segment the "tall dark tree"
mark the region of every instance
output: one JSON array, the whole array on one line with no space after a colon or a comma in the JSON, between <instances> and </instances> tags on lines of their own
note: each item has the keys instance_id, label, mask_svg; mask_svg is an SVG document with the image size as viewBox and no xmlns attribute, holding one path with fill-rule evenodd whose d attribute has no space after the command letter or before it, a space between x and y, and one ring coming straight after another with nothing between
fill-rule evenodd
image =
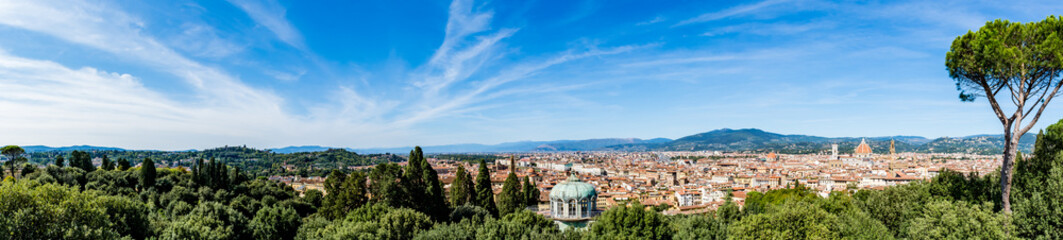
<instances>
[{"instance_id":1,"label":"tall dark tree","mask_svg":"<svg viewBox=\"0 0 1063 240\"><path fill-rule=\"evenodd\" d=\"M241 171L240 167L233 167L230 172L229 177L229 185L232 186L236 186L248 180L248 177Z\"/></svg>"},{"instance_id":2,"label":"tall dark tree","mask_svg":"<svg viewBox=\"0 0 1063 240\"><path fill-rule=\"evenodd\" d=\"M404 206L415 207L413 206L423 205L425 199L428 193L426 191L427 186L423 178L424 172L424 166L427 164L422 164L423 154L418 146L415 149L410 151L407 163L403 171L401 182L405 192Z\"/></svg>"},{"instance_id":3,"label":"tall dark tree","mask_svg":"<svg viewBox=\"0 0 1063 240\"><path fill-rule=\"evenodd\" d=\"M427 161L421 148L418 146L411 151L405 171L403 173L403 185L408 198L409 207L427 214L437 220L442 219L449 213L446 202L442 185L438 178L438 174Z\"/></svg>"},{"instance_id":4,"label":"tall dark tree","mask_svg":"<svg viewBox=\"0 0 1063 240\"><path fill-rule=\"evenodd\" d=\"M949 74L955 81L961 101L974 101L978 96L987 98L994 113L1004 127L1004 146L1001 170L1001 197L1004 211L1010 213L1011 209L1010 195L1011 191L1014 159L1019 141L1036 123L1051 100L1059 94L1058 90L1063 86L1063 44L1063 18L1052 16L1040 22L1023 23L1000 20L988 22L976 32L969 32L955 39L946 57L946 64ZM1009 101L1014 108L1005 106Z\"/></svg>"},{"instance_id":5,"label":"tall dark tree","mask_svg":"<svg viewBox=\"0 0 1063 240\"><path fill-rule=\"evenodd\" d=\"M131 166L131 164L127 159L123 158L119 158L117 161L117 168L119 171L123 171L128 170Z\"/></svg>"},{"instance_id":6,"label":"tall dark tree","mask_svg":"<svg viewBox=\"0 0 1063 240\"><path fill-rule=\"evenodd\" d=\"M153 161L149 158L145 158L141 163L140 174L140 185L142 190L153 188L155 185L157 174L155 165Z\"/></svg>"},{"instance_id":7,"label":"tall dark tree","mask_svg":"<svg viewBox=\"0 0 1063 240\"><path fill-rule=\"evenodd\" d=\"M61 168L62 167L64 167L65 163L64 164L65 160L64 157L60 155L61 156L56 156L55 160L54 161L55 165Z\"/></svg>"},{"instance_id":8,"label":"tall dark tree","mask_svg":"<svg viewBox=\"0 0 1063 240\"><path fill-rule=\"evenodd\" d=\"M454 180L451 185L450 192L450 198L449 198L451 205L455 207L467 204L473 204L475 196L474 191L476 190L470 175L463 166L459 165L456 171Z\"/></svg>"},{"instance_id":9,"label":"tall dark tree","mask_svg":"<svg viewBox=\"0 0 1063 240\"><path fill-rule=\"evenodd\" d=\"M522 194L520 182L514 172L510 171L506 179L503 184L502 190L499 196L498 203L499 215L504 216L520 210L524 208L526 202Z\"/></svg>"},{"instance_id":10,"label":"tall dark tree","mask_svg":"<svg viewBox=\"0 0 1063 240\"><path fill-rule=\"evenodd\" d=\"M525 206L536 206L539 202L540 192L537 186L531 182L528 176L523 177L522 194L525 202Z\"/></svg>"},{"instance_id":11,"label":"tall dark tree","mask_svg":"<svg viewBox=\"0 0 1063 240\"><path fill-rule=\"evenodd\" d=\"M15 176L17 167L21 166L20 162L21 163L24 158L21 156L25 153L24 149L16 145L8 145L0 148L0 154L6 156L8 160L6 164L9 166L10 170L12 176Z\"/></svg>"},{"instance_id":12,"label":"tall dark tree","mask_svg":"<svg viewBox=\"0 0 1063 240\"><path fill-rule=\"evenodd\" d=\"M369 189L371 196L370 200L374 203L384 204L389 206L398 207L402 206L405 194L399 181L402 176L402 169L399 165L392 163L380 163L369 172L369 179L370 183Z\"/></svg>"},{"instance_id":13,"label":"tall dark tree","mask_svg":"<svg viewBox=\"0 0 1063 240\"><path fill-rule=\"evenodd\" d=\"M111 161L107 155L103 155L101 159L101 169L104 170L111 171L109 170L114 170L115 167L113 162Z\"/></svg>"},{"instance_id":14,"label":"tall dark tree","mask_svg":"<svg viewBox=\"0 0 1063 240\"><path fill-rule=\"evenodd\" d=\"M75 150L71 152L70 166L80 168L87 172L90 172L96 170L95 166L92 164L90 155L88 152Z\"/></svg>"},{"instance_id":15,"label":"tall dark tree","mask_svg":"<svg viewBox=\"0 0 1063 240\"><path fill-rule=\"evenodd\" d=\"M482 158L479 163L479 169L475 184L476 200L476 205L488 211L493 215L498 215L498 208L496 205L490 177L490 173L486 163Z\"/></svg>"},{"instance_id":16,"label":"tall dark tree","mask_svg":"<svg viewBox=\"0 0 1063 240\"><path fill-rule=\"evenodd\" d=\"M335 170L328 178L342 179L341 183L334 181L330 183L333 186L325 186L330 189L328 193L325 197L322 208L319 212L328 219L341 219L349 212L364 205L368 202L366 184L366 175L362 172L355 172L349 175L345 176ZM339 186L334 185L339 184Z\"/></svg>"},{"instance_id":17,"label":"tall dark tree","mask_svg":"<svg viewBox=\"0 0 1063 240\"><path fill-rule=\"evenodd\" d=\"M1015 173L1015 193L1011 196L1015 203L1014 221L1018 236L1029 239L1063 239L1063 213L1063 190L1063 146L1063 120L1049 126L1038 135L1033 155L1023 160L1025 155L1021 154L1017 157Z\"/></svg>"}]
</instances>

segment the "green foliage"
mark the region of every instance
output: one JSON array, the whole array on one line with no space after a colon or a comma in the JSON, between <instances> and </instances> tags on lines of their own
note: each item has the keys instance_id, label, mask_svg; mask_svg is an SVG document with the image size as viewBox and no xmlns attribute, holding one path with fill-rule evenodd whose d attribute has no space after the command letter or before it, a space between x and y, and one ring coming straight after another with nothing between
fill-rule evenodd
<instances>
[{"instance_id":1,"label":"green foliage","mask_svg":"<svg viewBox=\"0 0 1063 240\"><path fill-rule=\"evenodd\" d=\"M730 225L728 231L731 239L840 239L838 227L840 223L837 217L810 203L803 201L787 201L784 205L772 206L763 214L758 214L746 217L740 221Z\"/></svg>"},{"instance_id":2,"label":"green foliage","mask_svg":"<svg viewBox=\"0 0 1063 240\"><path fill-rule=\"evenodd\" d=\"M540 191L538 187L530 181L529 177L525 176L523 180L522 189L522 193L526 206L534 206L538 205L540 196Z\"/></svg>"},{"instance_id":3,"label":"green foliage","mask_svg":"<svg viewBox=\"0 0 1063 240\"><path fill-rule=\"evenodd\" d=\"M557 239L561 238L560 232L555 224L551 221L542 216L530 211L525 210L521 210L507 215L498 220L492 218L488 219L481 225L476 228L476 235L475 239L501 240L508 239Z\"/></svg>"},{"instance_id":4,"label":"green foliage","mask_svg":"<svg viewBox=\"0 0 1063 240\"><path fill-rule=\"evenodd\" d=\"M38 169L36 165L28 163L23 163L21 167L21 169L20 173L23 177L27 175L31 174L37 170Z\"/></svg>"},{"instance_id":5,"label":"green foliage","mask_svg":"<svg viewBox=\"0 0 1063 240\"><path fill-rule=\"evenodd\" d=\"M693 240L698 239L721 240L726 239L725 231L722 231L721 228L727 227L712 216L697 214L690 215L677 215L671 220L674 233L673 239L678 240Z\"/></svg>"},{"instance_id":6,"label":"green foliage","mask_svg":"<svg viewBox=\"0 0 1063 240\"><path fill-rule=\"evenodd\" d=\"M492 215L498 216L498 209L495 204L494 195L490 178L490 173L487 167L486 162L481 159L478 173L476 177L475 187L476 197L476 205L492 213Z\"/></svg>"},{"instance_id":7,"label":"green foliage","mask_svg":"<svg viewBox=\"0 0 1063 240\"><path fill-rule=\"evenodd\" d=\"M109 216L122 217L135 217L128 215L120 214L126 209L110 209L106 207L117 207L105 200L101 201L95 193L80 192L76 188L51 184L36 186L36 182L30 181L3 181L0 185L0 217L0 233L4 238L21 239L113 239L119 237L118 229L114 228L116 222L109 221ZM115 212L114 216L108 213Z\"/></svg>"},{"instance_id":8,"label":"green foliage","mask_svg":"<svg viewBox=\"0 0 1063 240\"><path fill-rule=\"evenodd\" d=\"M71 156L70 161L70 166L80 168L87 172L95 171L97 169L93 165L91 161L91 157L88 152L80 151L75 150L70 153Z\"/></svg>"},{"instance_id":9,"label":"green foliage","mask_svg":"<svg viewBox=\"0 0 1063 240\"><path fill-rule=\"evenodd\" d=\"M1057 92L1063 85L1058 79L1063 70L1063 17L1051 16L1039 22L1022 23L998 20L988 22L977 31L967 33L956 38L946 56L946 65L950 77L954 79L961 101L973 101L978 96L984 96L991 104L993 111L1005 128L1005 138L1021 137L1031 129L1051 100L1061 93ZM1011 213L1010 197L1016 147L1013 141L1005 149L1001 171L1002 203L1005 212ZM1001 102L1007 105L1008 99L1014 106L1014 113L1006 113L1012 109L1001 107ZM997 96L1001 89L1009 90ZM1024 123L1024 118L1030 120ZM1039 151L1051 151L1047 149Z\"/></svg>"},{"instance_id":10,"label":"green foliage","mask_svg":"<svg viewBox=\"0 0 1063 240\"><path fill-rule=\"evenodd\" d=\"M455 178L451 186L449 194L449 199L451 206L458 207L467 204L471 204L475 202L475 186L471 177L471 176L462 165L458 165L455 175Z\"/></svg>"},{"instance_id":11,"label":"green foliage","mask_svg":"<svg viewBox=\"0 0 1063 240\"><path fill-rule=\"evenodd\" d=\"M156 168L154 162L150 158L146 158L141 162L140 173L140 187L142 190L151 188L155 187L157 175Z\"/></svg>"},{"instance_id":12,"label":"green foliage","mask_svg":"<svg viewBox=\"0 0 1063 240\"><path fill-rule=\"evenodd\" d=\"M369 178L370 184L369 191L372 195L371 202L397 207L404 205L404 191L399 181L402 177L402 170L399 165L392 163L380 163L369 172Z\"/></svg>"},{"instance_id":13,"label":"green foliage","mask_svg":"<svg viewBox=\"0 0 1063 240\"><path fill-rule=\"evenodd\" d=\"M10 172L11 176L16 176L16 172L22 165L21 163L27 162L27 159L21 156L26 152L22 148L16 145L8 145L0 148L0 154L6 156L8 160L5 164L8 168Z\"/></svg>"},{"instance_id":14,"label":"green foliage","mask_svg":"<svg viewBox=\"0 0 1063 240\"><path fill-rule=\"evenodd\" d=\"M502 190L500 193L497 205L499 210L499 215L503 216L515 212L524 208L525 200L521 194L520 183L515 173L511 171L508 175L503 185Z\"/></svg>"},{"instance_id":15,"label":"green foliage","mask_svg":"<svg viewBox=\"0 0 1063 240\"><path fill-rule=\"evenodd\" d=\"M181 151L177 152L159 151L140 151L99 150L92 154L107 155L114 159L138 159L149 158L166 166L179 166L191 168L195 165L194 159L209 159L214 158L227 164L231 167L237 167L252 175L294 175L298 172L290 172L283 168L285 164L292 165L301 171L305 171L307 176L325 176L333 169L345 169L350 166L370 166L381 163L400 162L405 160L395 154L374 154L362 155L342 149L332 149L317 152L281 153L274 153L267 150L261 150L238 146L228 146L200 151ZM54 157L68 154L70 152L58 151L46 151L27 154L32 162L43 163L47 161L51 161Z\"/></svg>"},{"instance_id":16,"label":"green foliage","mask_svg":"<svg viewBox=\"0 0 1063 240\"><path fill-rule=\"evenodd\" d=\"M205 163L200 159L196 161L192 168L192 179L198 186L206 186L215 189L228 189L230 186L238 184L238 181L245 180L239 175L239 171L238 171L230 177L231 172L228 165L218 162L216 159L212 158L209 162Z\"/></svg>"},{"instance_id":17,"label":"green foliage","mask_svg":"<svg viewBox=\"0 0 1063 240\"><path fill-rule=\"evenodd\" d=\"M424 156L422 149L418 146L411 150L406 167L403 172L402 183L406 199L405 204L400 206L408 207L427 214L435 219L444 219L446 214L450 212L444 195L443 186L438 177L437 173L427 161Z\"/></svg>"},{"instance_id":18,"label":"green foliage","mask_svg":"<svg viewBox=\"0 0 1063 240\"><path fill-rule=\"evenodd\" d=\"M187 215L177 220L164 230L160 238L163 239L246 239L250 237L251 233L248 228L248 219L244 215L230 207L216 202L203 202L198 205Z\"/></svg>"},{"instance_id":19,"label":"green foliage","mask_svg":"<svg viewBox=\"0 0 1063 240\"><path fill-rule=\"evenodd\" d=\"M307 203L313 206L322 206L324 200L324 195L320 190L314 189L311 189L304 191L303 195L304 195L302 200Z\"/></svg>"},{"instance_id":20,"label":"green foliage","mask_svg":"<svg viewBox=\"0 0 1063 240\"><path fill-rule=\"evenodd\" d=\"M368 203L367 195L366 176L363 172L355 172L347 176L337 171L330 175L329 180L343 181L341 183L331 182L332 186L329 187L329 194L324 196L324 201L320 213L327 218L332 219L338 219L344 216L353 209L358 208ZM341 184L337 187L333 184Z\"/></svg>"},{"instance_id":21,"label":"green foliage","mask_svg":"<svg viewBox=\"0 0 1063 240\"><path fill-rule=\"evenodd\" d=\"M725 198L725 203L718 208L716 214L716 218L722 223L726 225L739 221L742 217L740 208L733 201L733 193L728 192Z\"/></svg>"},{"instance_id":22,"label":"green foliage","mask_svg":"<svg viewBox=\"0 0 1063 240\"><path fill-rule=\"evenodd\" d=\"M63 167L65 163L64 164L65 160L64 157L60 155L61 156L56 156L54 160L54 164L59 167Z\"/></svg>"},{"instance_id":23,"label":"green foliage","mask_svg":"<svg viewBox=\"0 0 1063 240\"><path fill-rule=\"evenodd\" d=\"M124 171L128 170L131 166L131 164L129 161L124 158L119 158L116 163L116 166L119 171ZM57 160L57 162L61 162L59 161Z\"/></svg>"},{"instance_id":24,"label":"green foliage","mask_svg":"<svg viewBox=\"0 0 1063 240\"><path fill-rule=\"evenodd\" d=\"M993 213L991 204L977 205L971 205L961 201L953 202L945 200L938 200L928 204L922 215L912 220L908 232L909 239L1006 239L1011 238L1006 233L1011 226L1005 216Z\"/></svg>"},{"instance_id":25,"label":"green foliage","mask_svg":"<svg viewBox=\"0 0 1063 240\"><path fill-rule=\"evenodd\" d=\"M476 239L475 230L470 230L459 224L437 224L431 229L415 236L414 240L471 240Z\"/></svg>"},{"instance_id":26,"label":"green foliage","mask_svg":"<svg viewBox=\"0 0 1063 240\"><path fill-rule=\"evenodd\" d=\"M980 177L973 173L965 176L957 172L946 169L931 180L929 188L931 195L945 198L950 200L961 201L974 202L978 203L983 202L991 202L999 209L1001 201L1000 194L1000 182L999 173L993 173Z\"/></svg>"},{"instance_id":27,"label":"green foliage","mask_svg":"<svg viewBox=\"0 0 1063 240\"><path fill-rule=\"evenodd\" d=\"M483 223L486 219L491 217L491 213L484 209L480 207L466 204L466 205L459 206L454 209L449 216L449 221L454 222L471 221L477 223Z\"/></svg>"},{"instance_id":28,"label":"green foliage","mask_svg":"<svg viewBox=\"0 0 1063 240\"><path fill-rule=\"evenodd\" d=\"M666 203L663 203L659 204L654 206L653 205L651 209L656 212L661 212L672 208L673 206L670 204Z\"/></svg>"},{"instance_id":29,"label":"green foliage","mask_svg":"<svg viewBox=\"0 0 1063 240\"><path fill-rule=\"evenodd\" d=\"M101 169L108 171L114 170L115 168L114 162L111 161L107 155L103 155L101 159Z\"/></svg>"},{"instance_id":30,"label":"green foliage","mask_svg":"<svg viewBox=\"0 0 1063 240\"><path fill-rule=\"evenodd\" d=\"M752 215L762 213L764 213L769 206L774 205L779 205L787 201L794 200L804 200L818 198L811 190L802 185L798 184L792 188L772 190L766 193L752 192L748 193L745 203L743 213L746 215Z\"/></svg>"},{"instance_id":31,"label":"green foliage","mask_svg":"<svg viewBox=\"0 0 1063 240\"><path fill-rule=\"evenodd\" d=\"M1015 203L1014 220L1018 236L1031 239L1056 239L1063 238L1063 202L1059 201L1063 198L1063 120L1049 126L1037 136L1036 150L1031 158L1024 160L1020 156L1016 162L1014 181L1015 190L1011 197Z\"/></svg>"},{"instance_id":32,"label":"green foliage","mask_svg":"<svg viewBox=\"0 0 1063 240\"><path fill-rule=\"evenodd\" d=\"M406 208L392 208L382 204L367 205L351 211L346 218L324 225L317 223L306 223L314 225L299 230L304 232L299 234L301 238L310 239L410 239L417 234L432 227L433 223L428 216L420 212Z\"/></svg>"},{"instance_id":33,"label":"green foliage","mask_svg":"<svg viewBox=\"0 0 1063 240\"><path fill-rule=\"evenodd\" d=\"M268 239L272 240L289 239L293 239L297 232L301 222L301 218L294 209L290 207L275 206L261 209L256 213L254 218L250 221L250 227L255 239Z\"/></svg>"},{"instance_id":34,"label":"green foliage","mask_svg":"<svg viewBox=\"0 0 1063 240\"><path fill-rule=\"evenodd\" d=\"M595 223L590 226L587 235L590 239L670 239L673 233L670 224L663 215L657 212L648 210L640 204L637 203L631 206L620 206L614 207L604 212L595 219Z\"/></svg>"},{"instance_id":35,"label":"green foliage","mask_svg":"<svg viewBox=\"0 0 1063 240\"><path fill-rule=\"evenodd\" d=\"M867 199L862 205L863 210L868 213L871 217L883 223L890 231L895 236L899 238L907 238L907 232L903 229L907 228L908 220L913 219L921 215L924 205L931 200L931 195L929 191L928 184L924 182L916 182L905 185L887 188L882 191L873 191Z\"/></svg>"},{"instance_id":36,"label":"green foliage","mask_svg":"<svg viewBox=\"0 0 1063 240\"><path fill-rule=\"evenodd\" d=\"M119 235L125 236L129 236L135 239L142 239L148 236L151 230L148 218L148 206L142 202L128 197L116 196L102 196L95 200L104 208L104 212L111 223L111 228L115 230Z\"/></svg>"}]
</instances>

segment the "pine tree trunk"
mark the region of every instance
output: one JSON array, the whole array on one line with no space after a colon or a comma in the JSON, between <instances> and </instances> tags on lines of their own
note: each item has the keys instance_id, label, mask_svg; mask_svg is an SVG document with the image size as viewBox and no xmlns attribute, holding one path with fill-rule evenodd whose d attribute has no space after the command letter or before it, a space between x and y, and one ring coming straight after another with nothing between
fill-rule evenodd
<instances>
[{"instance_id":1,"label":"pine tree trunk","mask_svg":"<svg viewBox=\"0 0 1063 240\"><path fill-rule=\"evenodd\" d=\"M1001 167L1001 186L1002 208L1004 212L1010 214L1011 212L1010 193L1011 189L1014 161L1016 155L1018 142L1021 136L1017 137L1013 136L1011 132L1007 132L1005 135L1005 143L1003 157L1003 161Z\"/></svg>"}]
</instances>

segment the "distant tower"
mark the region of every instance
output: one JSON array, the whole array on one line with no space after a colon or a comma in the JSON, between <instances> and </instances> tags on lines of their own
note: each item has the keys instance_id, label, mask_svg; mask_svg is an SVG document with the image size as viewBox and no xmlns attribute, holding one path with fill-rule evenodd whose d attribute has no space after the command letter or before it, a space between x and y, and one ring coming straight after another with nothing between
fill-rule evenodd
<instances>
[{"instance_id":1,"label":"distant tower","mask_svg":"<svg viewBox=\"0 0 1063 240\"><path fill-rule=\"evenodd\" d=\"M834 143L833 145L832 143L832 151L831 160L835 160L838 159L838 144Z\"/></svg>"},{"instance_id":2,"label":"distant tower","mask_svg":"<svg viewBox=\"0 0 1063 240\"><path fill-rule=\"evenodd\" d=\"M510 160L510 164L509 169L510 167L510 172L514 172L515 173L516 168L515 157L513 156L511 156Z\"/></svg>"},{"instance_id":3,"label":"distant tower","mask_svg":"<svg viewBox=\"0 0 1063 240\"><path fill-rule=\"evenodd\" d=\"M890 153L889 166L888 166L891 170L900 168L900 165L896 163L895 148L895 142L892 138L890 144Z\"/></svg>"},{"instance_id":4,"label":"distant tower","mask_svg":"<svg viewBox=\"0 0 1063 240\"><path fill-rule=\"evenodd\" d=\"M890 147L889 149L891 157L892 158L894 158L895 154L895 142L892 138L890 142Z\"/></svg>"}]
</instances>

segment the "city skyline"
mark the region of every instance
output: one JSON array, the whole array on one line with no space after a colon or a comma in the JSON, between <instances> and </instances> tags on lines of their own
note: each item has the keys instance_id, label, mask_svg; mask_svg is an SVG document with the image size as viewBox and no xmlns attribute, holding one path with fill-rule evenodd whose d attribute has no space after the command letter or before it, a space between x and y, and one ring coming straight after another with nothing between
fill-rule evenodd
<instances>
[{"instance_id":1,"label":"city skyline","mask_svg":"<svg viewBox=\"0 0 1063 240\"><path fill-rule=\"evenodd\" d=\"M912 135L930 138L1000 133L1000 125L983 100L963 104L943 65L951 40L996 18L1029 23L1061 11L1063 7L1048 0L1010 3L948 1L931 3L914 1L862 4L815 1L752 1L736 3L667 2L659 3L582 1L577 3L554 1L522 3L457 0L416 5L375 2L322 4L287 1L232 0L149 3L118 1L41 1L0 3L0 62L0 119L4 119L0 140L8 144L63 146L84 144L139 149L178 150L241 144L262 148L309 145L362 148L596 138L676 138L720 128L757 128L779 133L839 137ZM1063 117L1063 109L1050 105L1031 134Z\"/></svg>"}]
</instances>

